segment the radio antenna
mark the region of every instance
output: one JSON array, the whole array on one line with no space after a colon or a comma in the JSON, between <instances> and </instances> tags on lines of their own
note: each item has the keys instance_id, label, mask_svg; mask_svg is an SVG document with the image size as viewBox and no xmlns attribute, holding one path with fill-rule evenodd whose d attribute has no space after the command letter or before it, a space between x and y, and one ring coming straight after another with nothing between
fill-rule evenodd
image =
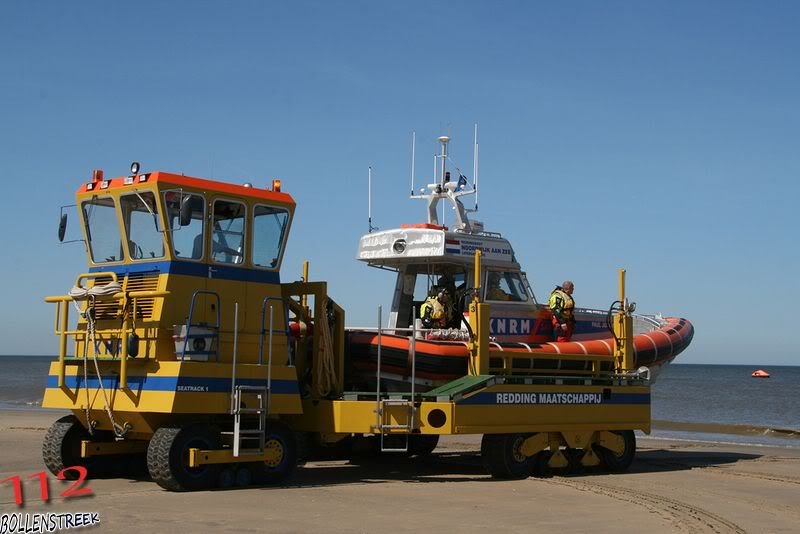
<instances>
[{"instance_id":1,"label":"radio antenna","mask_svg":"<svg viewBox=\"0 0 800 534\"><path fill-rule=\"evenodd\" d=\"M372 179L372 168L370 165L368 168L368 234L375 230L379 229L377 227L373 227L372 223L371 210L371 201Z\"/></svg>"},{"instance_id":2,"label":"radio antenna","mask_svg":"<svg viewBox=\"0 0 800 534\"><path fill-rule=\"evenodd\" d=\"M474 181L473 186L475 190L475 200L474 211L478 212L478 153L479 149L478 144L478 125L479 124L475 123L474 128L474 152L473 171L473 175Z\"/></svg>"},{"instance_id":3,"label":"radio antenna","mask_svg":"<svg viewBox=\"0 0 800 534\"><path fill-rule=\"evenodd\" d=\"M412 151L411 174L411 196L414 197L415 173L415 134L416 134L414 130L412 130Z\"/></svg>"}]
</instances>

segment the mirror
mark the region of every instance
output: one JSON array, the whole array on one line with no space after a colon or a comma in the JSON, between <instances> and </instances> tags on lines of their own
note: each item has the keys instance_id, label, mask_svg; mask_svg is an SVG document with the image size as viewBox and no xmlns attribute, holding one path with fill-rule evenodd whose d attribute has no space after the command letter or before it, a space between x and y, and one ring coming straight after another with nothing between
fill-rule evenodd
<instances>
[{"instance_id":1,"label":"mirror","mask_svg":"<svg viewBox=\"0 0 800 534\"><path fill-rule=\"evenodd\" d=\"M191 197L190 195L186 195L181 197L180 214L180 225L181 227L190 225L192 220L192 210L190 201Z\"/></svg>"},{"instance_id":2,"label":"mirror","mask_svg":"<svg viewBox=\"0 0 800 534\"><path fill-rule=\"evenodd\" d=\"M67 214L62 212L60 219L58 231L58 237L60 242L63 242L65 235L67 224Z\"/></svg>"}]
</instances>

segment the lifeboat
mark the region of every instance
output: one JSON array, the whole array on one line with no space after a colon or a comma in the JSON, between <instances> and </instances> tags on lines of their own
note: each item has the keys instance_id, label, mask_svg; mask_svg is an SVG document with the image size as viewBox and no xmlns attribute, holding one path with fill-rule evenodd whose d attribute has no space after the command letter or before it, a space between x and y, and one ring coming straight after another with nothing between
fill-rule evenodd
<instances>
[{"instance_id":1,"label":"lifeboat","mask_svg":"<svg viewBox=\"0 0 800 534\"><path fill-rule=\"evenodd\" d=\"M567 342L492 342L492 347L507 353L517 354L521 357L511 359L513 370L533 375L560 372L566 374L576 371L591 371L595 356L606 356L601 362L601 371L613 370L614 338L609 337ZM431 339L414 339L415 378L416 386L424 389L437 387L467 374L469 352L467 342ZM694 335L693 325L685 318L669 317L662 319L652 318L652 330L634 335L635 365L649 367L652 379L663 366L669 363L689 345ZM381 375L387 385L396 388L408 382L412 373L411 340L406 336L382 332L380 337L381 353ZM377 365L379 340L376 332L349 329L347 337L352 364L371 386L374 381ZM556 354L586 355L588 359L553 359ZM501 361L491 361L490 367L502 367ZM549 355L540 360L530 356L535 354Z\"/></svg>"},{"instance_id":2,"label":"lifeboat","mask_svg":"<svg viewBox=\"0 0 800 534\"><path fill-rule=\"evenodd\" d=\"M754 371L751 375L752 377L759 378L768 378L771 376L770 375L767 371L759 369L759 370Z\"/></svg>"},{"instance_id":3,"label":"lifeboat","mask_svg":"<svg viewBox=\"0 0 800 534\"><path fill-rule=\"evenodd\" d=\"M589 370L598 362L601 368L614 369L615 339L610 327L612 313L624 304L615 301L608 310L583 308L575 309L573 334L570 342L555 342L551 313L547 305L538 300L511 244L500 232L486 230L483 223L470 217L478 209L466 209L462 201L464 196L477 193L477 185L459 173L458 180L451 180L447 170L449 137L441 136L441 149L433 182L416 194L412 183L412 198L427 202L427 221L380 231L372 229L360 238L357 259L372 267L395 272L395 285L388 322L381 324L380 337L376 328L352 328L347 330L346 341L350 358L349 380L354 388L376 386L379 346L381 387L406 391L412 379L418 390L431 389L467 374L469 335L464 325L469 302L474 296L490 305L489 329L494 350L509 353L512 357L490 363L490 370L499 366L525 375L570 373ZM692 324L685 318L632 314L636 367L649 367L651 379L689 345L695 332ZM418 316L425 299L444 290L450 295L447 324L434 331L422 328ZM440 202L452 205L453 221L445 221ZM480 273L475 274L474 257L476 249L481 251ZM537 360L537 353L548 357ZM563 353L563 359L552 357Z\"/></svg>"}]
</instances>

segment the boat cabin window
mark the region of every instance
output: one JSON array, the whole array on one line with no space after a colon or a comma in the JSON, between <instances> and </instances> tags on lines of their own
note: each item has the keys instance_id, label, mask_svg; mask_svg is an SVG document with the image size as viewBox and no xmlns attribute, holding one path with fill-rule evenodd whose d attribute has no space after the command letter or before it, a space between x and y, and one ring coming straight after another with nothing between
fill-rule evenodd
<instances>
[{"instance_id":1,"label":"boat cabin window","mask_svg":"<svg viewBox=\"0 0 800 534\"><path fill-rule=\"evenodd\" d=\"M114 199L110 197L99 198L94 196L91 200L85 201L81 204L82 215L91 258L94 263L103 263L120 261L124 258L117 219Z\"/></svg>"},{"instance_id":2,"label":"boat cabin window","mask_svg":"<svg viewBox=\"0 0 800 534\"><path fill-rule=\"evenodd\" d=\"M158 209L154 192L146 191L137 193L121 196L120 201L127 239L129 257L133 260L159 258L163 257L165 253L162 233L159 228Z\"/></svg>"},{"instance_id":3,"label":"boat cabin window","mask_svg":"<svg viewBox=\"0 0 800 534\"><path fill-rule=\"evenodd\" d=\"M235 264L242 264L244 260L244 237L246 214L246 208L243 203L224 200L218 200L214 202L213 213L212 246L212 257L215 262Z\"/></svg>"},{"instance_id":4,"label":"boat cabin window","mask_svg":"<svg viewBox=\"0 0 800 534\"><path fill-rule=\"evenodd\" d=\"M450 321L449 328L460 328L460 317L463 315L467 283L467 274L461 267L449 266L445 268L438 266L431 269L428 265L422 266L409 266L401 276L401 290L399 298L396 302L398 320L397 324L404 327L411 324L414 314L419 318L421 306L429 296L437 294L443 290L447 290L451 299L448 305L451 306Z\"/></svg>"},{"instance_id":5,"label":"boat cabin window","mask_svg":"<svg viewBox=\"0 0 800 534\"><path fill-rule=\"evenodd\" d=\"M488 271L487 275L485 297L486 301L526 302L529 300L527 291L519 272Z\"/></svg>"},{"instance_id":6,"label":"boat cabin window","mask_svg":"<svg viewBox=\"0 0 800 534\"><path fill-rule=\"evenodd\" d=\"M289 219L287 210L275 207L260 205L254 207L253 226L252 261L255 266L271 269L277 268L279 263L287 225Z\"/></svg>"},{"instance_id":7,"label":"boat cabin window","mask_svg":"<svg viewBox=\"0 0 800 534\"><path fill-rule=\"evenodd\" d=\"M173 252L176 258L195 260L203 259L205 241L204 232L205 210L205 201L203 195L182 193L177 191L169 191L164 194L172 240ZM189 225L180 226L180 215L181 203L186 203L190 206L191 218Z\"/></svg>"}]
</instances>

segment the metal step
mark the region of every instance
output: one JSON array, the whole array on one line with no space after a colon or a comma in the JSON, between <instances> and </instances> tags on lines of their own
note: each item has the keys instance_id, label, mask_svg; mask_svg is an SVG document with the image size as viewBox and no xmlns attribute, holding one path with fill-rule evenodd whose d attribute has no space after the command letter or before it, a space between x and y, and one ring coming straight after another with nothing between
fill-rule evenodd
<instances>
[{"instance_id":1,"label":"metal step","mask_svg":"<svg viewBox=\"0 0 800 534\"><path fill-rule=\"evenodd\" d=\"M235 458L241 455L258 455L264 453L266 430L266 420L269 407L269 391L266 386L234 385L232 396L233 413L234 417L233 446L233 454ZM253 409L243 406L245 394L257 397L259 406ZM244 447L257 440L257 446ZM245 415L257 415L257 417L246 418ZM248 423L256 427L247 427Z\"/></svg>"}]
</instances>

